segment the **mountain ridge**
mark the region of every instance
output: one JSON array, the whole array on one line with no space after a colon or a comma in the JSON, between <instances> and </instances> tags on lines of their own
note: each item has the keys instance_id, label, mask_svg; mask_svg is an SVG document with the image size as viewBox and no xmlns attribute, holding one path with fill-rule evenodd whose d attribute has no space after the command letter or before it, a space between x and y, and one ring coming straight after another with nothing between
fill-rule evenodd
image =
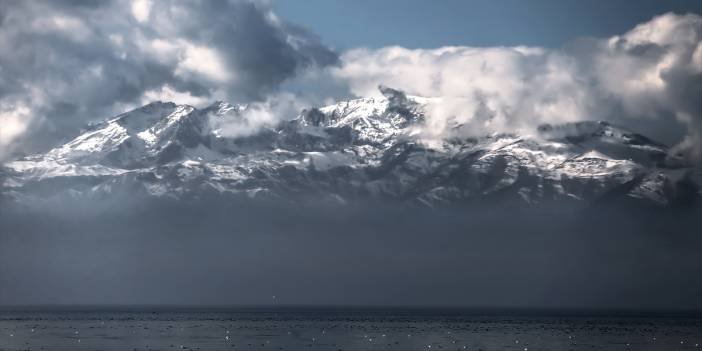
<instances>
[{"instance_id":1,"label":"mountain ridge","mask_svg":"<svg viewBox=\"0 0 702 351\"><path fill-rule=\"evenodd\" d=\"M691 170L669 155L668 147L627 129L600 120L539 126L534 135L495 134L478 137L445 139L438 145L425 144L417 134L426 116L425 107L432 99L407 95L397 90L380 86L383 97L354 99L303 111L295 118L252 130L245 115L249 107L218 101L203 109L166 102L155 102L91 125L79 136L42 154L33 155L4 164L4 195L19 202L59 196L94 198L121 192L150 197L193 198L205 195L230 196L296 202L306 199L327 199L340 204L367 199L433 206L490 201L514 201L531 206L560 202L580 207L608 200L623 200L665 207L676 203L683 188L697 196L698 186L689 176Z\"/></svg>"}]
</instances>

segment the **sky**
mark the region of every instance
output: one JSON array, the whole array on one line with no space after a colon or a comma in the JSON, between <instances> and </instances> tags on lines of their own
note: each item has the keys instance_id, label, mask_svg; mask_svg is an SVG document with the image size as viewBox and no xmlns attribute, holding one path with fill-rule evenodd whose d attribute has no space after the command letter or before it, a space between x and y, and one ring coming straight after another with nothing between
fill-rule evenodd
<instances>
[{"instance_id":1,"label":"sky","mask_svg":"<svg viewBox=\"0 0 702 351\"><path fill-rule=\"evenodd\" d=\"M522 45L555 48L561 46L578 37L606 37L624 32L638 24L649 20L656 15L668 12L702 14L702 3L694 0L674 0L670 1L642 0L634 2L622 0L607 1L603 0L582 1L572 0L534 0L530 1L510 0L491 1L487 0L462 1L458 0L424 1L420 0L399 0L377 1L370 0L340 1L311 0L305 2L305 7L291 0L272 0L273 9L283 17L308 28L321 36L324 42L339 50L360 47L377 48L390 45L397 45L409 48L432 48L457 45L468 46L511 46Z\"/></svg>"}]
</instances>

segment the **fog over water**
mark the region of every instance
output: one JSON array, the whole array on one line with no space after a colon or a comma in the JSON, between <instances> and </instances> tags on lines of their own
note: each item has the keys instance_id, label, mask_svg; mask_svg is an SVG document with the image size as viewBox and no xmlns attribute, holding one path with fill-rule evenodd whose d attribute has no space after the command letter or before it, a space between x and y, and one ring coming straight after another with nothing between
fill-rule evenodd
<instances>
[{"instance_id":1,"label":"fog over water","mask_svg":"<svg viewBox=\"0 0 702 351\"><path fill-rule=\"evenodd\" d=\"M579 211L531 210L501 206L444 210L379 205L351 206L306 205L297 207L246 202L199 200L188 204L163 202L95 203L63 201L61 205L18 209L5 206L0 216L0 305L104 304L257 305L323 305L458 306L484 308L570 308L670 310L702 310L702 255L698 255L702 238L696 230L700 211L696 209L657 210L639 209L624 211L614 205Z\"/></svg>"}]
</instances>

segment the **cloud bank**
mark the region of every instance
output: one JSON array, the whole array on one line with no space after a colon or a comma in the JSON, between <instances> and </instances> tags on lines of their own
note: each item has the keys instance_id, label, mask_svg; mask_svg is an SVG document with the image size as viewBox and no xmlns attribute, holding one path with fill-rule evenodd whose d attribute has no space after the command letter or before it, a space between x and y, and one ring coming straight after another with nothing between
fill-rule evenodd
<instances>
[{"instance_id":1,"label":"cloud bank","mask_svg":"<svg viewBox=\"0 0 702 351\"><path fill-rule=\"evenodd\" d=\"M38 150L77 133L87 121L104 118L154 100L175 100L180 103L200 104L218 99L233 101L261 101L282 82L295 75L297 71L309 67L330 65L338 60L336 54L322 44L316 36L275 16L266 3L246 1L212 1L196 2L135 0L97 1L36 1L28 2L0 1L0 155L9 153L11 145L19 143L25 151Z\"/></svg>"},{"instance_id":2,"label":"cloud bank","mask_svg":"<svg viewBox=\"0 0 702 351\"><path fill-rule=\"evenodd\" d=\"M428 107L429 117L423 133L428 137L442 137L460 135L481 135L494 132L531 132L538 124L593 120L610 120L637 128L650 123L674 128L678 122L686 127L686 136L675 149L696 161L702 159L702 17L693 14L679 15L669 13L654 18L621 35L603 39L580 39L561 49L550 49L535 47L451 47L412 50L400 47L388 47L375 50L357 49L343 53L340 67L330 67L331 75L347 83L353 93L359 96L378 95L377 86L382 84L401 89L410 94L439 98Z\"/></svg>"}]
</instances>

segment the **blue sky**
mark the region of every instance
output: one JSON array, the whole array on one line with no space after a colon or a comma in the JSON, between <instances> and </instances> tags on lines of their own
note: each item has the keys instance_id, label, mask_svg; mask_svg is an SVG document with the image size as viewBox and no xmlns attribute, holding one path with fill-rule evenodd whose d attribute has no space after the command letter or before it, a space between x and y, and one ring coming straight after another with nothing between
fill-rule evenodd
<instances>
[{"instance_id":1,"label":"blue sky","mask_svg":"<svg viewBox=\"0 0 702 351\"><path fill-rule=\"evenodd\" d=\"M431 48L449 45L482 46L509 46L520 45L558 47L575 38L584 36L605 37L625 32L640 23L648 21L655 15L671 11L682 14L689 12L702 14L702 1L606 0L579 1L575 0L475 0L471 1L449 0L430 1L426 0L307 0L303 2L287 0L273 0L274 11L284 19L304 26L321 36L324 42L338 50L359 47L374 48L391 45L398 45L410 48Z\"/></svg>"}]
</instances>

